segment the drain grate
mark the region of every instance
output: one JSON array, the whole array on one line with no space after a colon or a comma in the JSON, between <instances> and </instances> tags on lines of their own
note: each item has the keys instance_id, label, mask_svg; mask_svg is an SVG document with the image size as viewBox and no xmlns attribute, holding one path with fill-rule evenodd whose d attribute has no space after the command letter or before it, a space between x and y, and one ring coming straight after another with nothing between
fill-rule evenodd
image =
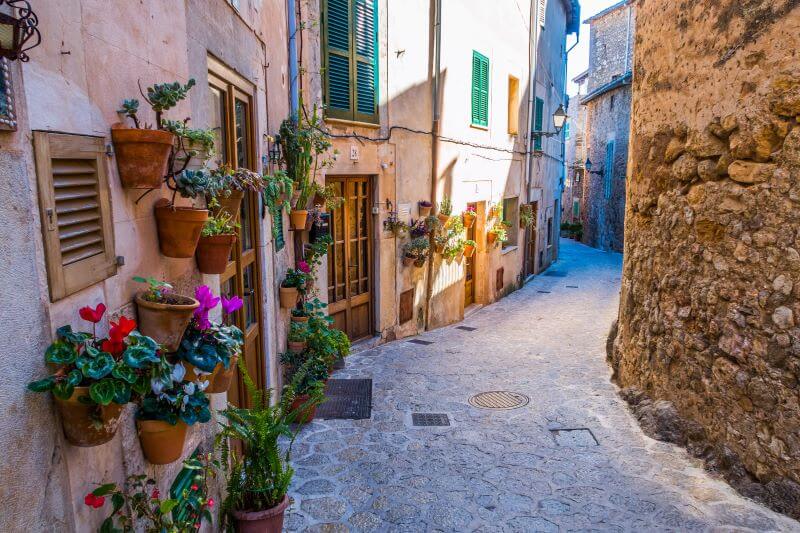
<instances>
[{"instance_id":1,"label":"drain grate","mask_svg":"<svg viewBox=\"0 0 800 533\"><path fill-rule=\"evenodd\" d=\"M566 285L566 288L571 288L576 289L580 287L576 285L575 285Z\"/></svg>"},{"instance_id":2,"label":"drain grate","mask_svg":"<svg viewBox=\"0 0 800 533\"><path fill-rule=\"evenodd\" d=\"M553 435L556 442L559 446L570 447L598 446L599 444L591 431L587 428L575 428L573 429L560 429L550 430Z\"/></svg>"},{"instance_id":3,"label":"drain grate","mask_svg":"<svg viewBox=\"0 0 800 533\"><path fill-rule=\"evenodd\" d=\"M325 392L325 401L317 407L316 416L321 419L351 419L358 420L371 418L372 388L372 379L330 379L327 384Z\"/></svg>"},{"instance_id":4,"label":"drain grate","mask_svg":"<svg viewBox=\"0 0 800 533\"><path fill-rule=\"evenodd\" d=\"M458 326L454 329L457 329L465 331L474 331L478 329L476 327L464 326Z\"/></svg>"},{"instance_id":5,"label":"drain grate","mask_svg":"<svg viewBox=\"0 0 800 533\"><path fill-rule=\"evenodd\" d=\"M549 294L552 292L550 291L539 290L536 292L543 294Z\"/></svg>"},{"instance_id":6,"label":"drain grate","mask_svg":"<svg viewBox=\"0 0 800 533\"><path fill-rule=\"evenodd\" d=\"M413 339L408 341L408 342L421 345L426 345L424 346L430 345L435 343L432 342L419 339Z\"/></svg>"},{"instance_id":7,"label":"drain grate","mask_svg":"<svg viewBox=\"0 0 800 533\"><path fill-rule=\"evenodd\" d=\"M447 414L429 413L412 413L412 422L414 426L450 426L449 418Z\"/></svg>"},{"instance_id":8,"label":"drain grate","mask_svg":"<svg viewBox=\"0 0 800 533\"><path fill-rule=\"evenodd\" d=\"M543 275L543 276L552 277L566 277L569 273L562 271L551 270L547 270Z\"/></svg>"},{"instance_id":9,"label":"drain grate","mask_svg":"<svg viewBox=\"0 0 800 533\"><path fill-rule=\"evenodd\" d=\"M469 398L469 402L472 406L485 409L502 410L507 410L519 408L528 404L530 400L528 397L522 394L508 391L490 391L477 394Z\"/></svg>"}]
</instances>

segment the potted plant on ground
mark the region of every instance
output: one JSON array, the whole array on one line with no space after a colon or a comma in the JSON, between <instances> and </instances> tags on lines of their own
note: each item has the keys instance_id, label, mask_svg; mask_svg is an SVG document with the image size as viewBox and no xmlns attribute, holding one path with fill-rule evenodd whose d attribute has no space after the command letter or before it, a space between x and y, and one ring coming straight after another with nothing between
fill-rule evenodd
<instances>
[{"instance_id":1,"label":"potted plant on ground","mask_svg":"<svg viewBox=\"0 0 800 533\"><path fill-rule=\"evenodd\" d=\"M172 381L168 386L163 382L153 383L151 389L138 401L139 407L136 413L136 424L141 446L145 457L150 463L160 465L172 463L181 457L188 427L197 423L207 423L211 418L209 400L204 392L207 382L196 382L182 381L186 371L181 364L173 365Z\"/></svg>"},{"instance_id":2,"label":"potted plant on ground","mask_svg":"<svg viewBox=\"0 0 800 533\"><path fill-rule=\"evenodd\" d=\"M205 274L222 274L226 269L232 248L236 240L236 230L240 225L233 221L229 213L223 211L209 217L202 229L196 252L196 259L199 271Z\"/></svg>"},{"instance_id":3,"label":"potted plant on ground","mask_svg":"<svg viewBox=\"0 0 800 533\"><path fill-rule=\"evenodd\" d=\"M317 406L324 400L324 389L328 376L328 363L321 357L309 351L299 355L289 352L296 356L295 362L286 366L287 372L286 378L290 382L284 394L291 399L289 409L294 415L294 421L299 424L307 424L314 419ZM282 358L282 362L288 359Z\"/></svg>"},{"instance_id":4,"label":"potted plant on ground","mask_svg":"<svg viewBox=\"0 0 800 533\"><path fill-rule=\"evenodd\" d=\"M201 233L209 214L207 209L190 206L175 206L175 193L180 193L181 197L195 199L209 194L217 188L217 183L206 170L195 171L185 170L180 173L171 177L172 185L168 181L168 186L173 190L172 199L163 198L157 201L154 207L160 250L164 256L176 258L189 258L194 256Z\"/></svg>"},{"instance_id":5,"label":"potted plant on ground","mask_svg":"<svg viewBox=\"0 0 800 533\"><path fill-rule=\"evenodd\" d=\"M472 257L475 251L476 247L476 242L473 240L464 240L464 246L463 253L464 257Z\"/></svg>"},{"instance_id":6,"label":"potted plant on ground","mask_svg":"<svg viewBox=\"0 0 800 533\"><path fill-rule=\"evenodd\" d=\"M433 206L432 202L426 200L418 201L418 209L420 218L425 218L429 216L431 212Z\"/></svg>"},{"instance_id":7,"label":"potted plant on ground","mask_svg":"<svg viewBox=\"0 0 800 533\"><path fill-rule=\"evenodd\" d=\"M446 225L449 221L452 214L452 201L448 196L444 195L439 205L438 213L437 215L442 225Z\"/></svg>"},{"instance_id":8,"label":"potted plant on ground","mask_svg":"<svg viewBox=\"0 0 800 533\"><path fill-rule=\"evenodd\" d=\"M172 157L172 172L177 173L183 170L199 170L205 167L206 163L214 154L215 136L213 129L198 129L188 128L188 118L183 121L163 120L162 125L163 129L172 133L176 136Z\"/></svg>"},{"instance_id":9,"label":"potted plant on ground","mask_svg":"<svg viewBox=\"0 0 800 533\"><path fill-rule=\"evenodd\" d=\"M104 520L99 529L100 533L127 533L135 531L137 525L149 533L180 533L199 530L203 521L212 522L211 510L215 504L214 498L209 497L209 478L213 478L220 467L218 461L212 460L209 454L200 454L183 462L184 469L177 475L169 498L163 498L155 480L144 475L132 475L127 478L124 488L120 488L114 483L102 484L85 496L84 501L86 506L96 509L102 508L110 498L112 505L112 513ZM176 485L183 485L179 492L173 495ZM191 477L183 481L187 475Z\"/></svg>"},{"instance_id":10,"label":"potted plant on ground","mask_svg":"<svg viewBox=\"0 0 800 533\"><path fill-rule=\"evenodd\" d=\"M424 265L430 245L429 239L426 237L418 237L413 239L409 242L403 245L403 264L406 266L413 264L417 267L420 267Z\"/></svg>"},{"instance_id":11,"label":"potted plant on ground","mask_svg":"<svg viewBox=\"0 0 800 533\"><path fill-rule=\"evenodd\" d=\"M243 333L238 327L214 322L209 319L209 312L221 303L224 316L231 314L242 308L243 302L238 296L226 297L215 297L209 287L204 285L196 288L195 295L200 304L186 330L176 355L186 368L186 381L198 381L198 373L203 374L203 380L207 374L209 383L205 393L219 393L228 391L244 341Z\"/></svg>"},{"instance_id":12,"label":"potted plant on ground","mask_svg":"<svg viewBox=\"0 0 800 533\"><path fill-rule=\"evenodd\" d=\"M281 147L281 159L287 175L293 180L297 196L290 214L291 228L297 231L304 230L307 222L309 202L318 188L315 181L318 170L332 164L334 160L323 156L332 146L316 105L310 115L301 104L297 115L283 121L275 140Z\"/></svg>"},{"instance_id":13,"label":"potted plant on ground","mask_svg":"<svg viewBox=\"0 0 800 533\"><path fill-rule=\"evenodd\" d=\"M146 283L149 288L136 294L135 299L141 331L161 344L166 352L173 352L177 350L185 330L192 318L193 314L200 304L196 299L182 295L174 294L172 285L151 277L145 278L137 275L133 280L140 283Z\"/></svg>"},{"instance_id":14,"label":"potted plant on ground","mask_svg":"<svg viewBox=\"0 0 800 533\"><path fill-rule=\"evenodd\" d=\"M160 187L167 170L169 159L176 137L172 132L154 129L149 125L141 123L138 116L140 102L136 99L126 99L118 111L133 122L135 128L129 128L121 123L112 125L111 134L120 180L124 188L145 189L156 189ZM178 82L161 84L157 84L147 89L147 94L143 96L157 116L155 123L158 128L162 124L161 114L174 106L185 97L188 91L196 82L191 78L185 86Z\"/></svg>"},{"instance_id":15,"label":"potted plant on ground","mask_svg":"<svg viewBox=\"0 0 800 533\"><path fill-rule=\"evenodd\" d=\"M106 308L101 302L96 308L84 307L79 310L80 317L93 323L93 332L74 332L69 325L57 329L57 338L45 351L45 362L58 367L50 377L30 383L27 388L35 392L52 392L59 412L65 436L70 443L76 446L89 447L100 445L112 439L115 435L123 406L131 400L132 394L146 392L161 360L156 342L135 330L137 324L123 316L116 322L111 322L108 338L96 337L96 324L101 320Z\"/></svg>"},{"instance_id":16,"label":"potted plant on ground","mask_svg":"<svg viewBox=\"0 0 800 533\"><path fill-rule=\"evenodd\" d=\"M308 328L305 322L291 322L288 335L288 347L289 351L297 353L303 352L307 348Z\"/></svg>"}]
</instances>

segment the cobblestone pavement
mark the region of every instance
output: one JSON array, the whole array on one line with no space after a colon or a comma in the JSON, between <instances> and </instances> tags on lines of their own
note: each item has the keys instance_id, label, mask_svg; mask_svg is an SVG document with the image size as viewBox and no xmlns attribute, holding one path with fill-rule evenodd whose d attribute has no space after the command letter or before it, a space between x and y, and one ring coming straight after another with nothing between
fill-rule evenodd
<instances>
[{"instance_id":1,"label":"cobblestone pavement","mask_svg":"<svg viewBox=\"0 0 800 533\"><path fill-rule=\"evenodd\" d=\"M604 353L607 333L617 310L622 257L562 240L561 260L550 270L567 276L541 275L510 296L469 316L463 323L427 333L419 338L435 343L425 346L401 340L352 356L335 377L369 377L373 379L373 410L371 420L317 420L303 429L293 448L296 473L290 494L294 502L285 520L289 531L526 531L800 531L800 524L739 496L728 485L705 472L701 463L674 446L649 439L640 430L610 381ZM477 392L510 390L530 396L530 404L517 410L491 411L472 407L467 399ZM450 427L412 427L413 412L448 413ZM558 433L553 430L587 428L588 433ZM455 329L456 325L475 326L475 332Z\"/></svg>"}]
</instances>

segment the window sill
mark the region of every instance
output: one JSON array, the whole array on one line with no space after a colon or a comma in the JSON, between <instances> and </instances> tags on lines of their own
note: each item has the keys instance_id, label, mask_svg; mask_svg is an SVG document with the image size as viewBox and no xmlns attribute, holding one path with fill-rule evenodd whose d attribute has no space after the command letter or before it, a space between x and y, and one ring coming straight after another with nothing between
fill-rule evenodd
<instances>
[{"instance_id":1,"label":"window sill","mask_svg":"<svg viewBox=\"0 0 800 533\"><path fill-rule=\"evenodd\" d=\"M355 127L361 127L374 129L378 129L381 127L379 123L370 123L352 120L343 119L326 117L323 119L327 123L334 125L348 126Z\"/></svg>"},{"instance_id":2,"label":"window sill","mask_svg":"<svg viewBox=\"0 0 800 533\"><path fill-rule=\"evenodd\" d=\"M508 246L501 249L501 255L505 255L514 251L518 250L518 246L516 245L510 245L512 246Z\"/></svg>"},{"instance_id":3,"label":"window sill","mask_svg":"<svg viewBox=\"0 0 800 533\"><path fill-rule=\"evenodd\" d=\"M471 123L470 126L472 128L480 130L487 131L489 130L488 126L481 125L479 124Z\"/></svg>"}]
</instances>

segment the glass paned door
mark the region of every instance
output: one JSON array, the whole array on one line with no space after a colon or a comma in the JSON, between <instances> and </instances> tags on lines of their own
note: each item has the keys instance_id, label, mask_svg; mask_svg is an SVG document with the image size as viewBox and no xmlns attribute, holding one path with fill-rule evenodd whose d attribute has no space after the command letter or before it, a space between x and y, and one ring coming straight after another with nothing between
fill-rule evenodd
<instances>
[{"instance_id":1,"label":"glass paned door","mask_svg":"<svg viewBox=\"0 0 800 533\"><path fill-rule=\"evenodd\" d=\"M465 257L465 281L464 308L474 303L475 303L475 255L476 251L469 257ZM469 240L476 241L475 235L476 233L475 226L477 225L473 223L471 227L466 230L466 239ZM471 202L468 206L472 207L476 211L477 209L477 205Z\"/></svg>"},{"instance_id":2,"label":"glass paned door","mask_svg":"<svg viewBox=\"0 0 800 533\"><path fill-rule=\"evenodd\" d=\"M329 177L326 182L332 185L345 199L344 205L332 211L331 224L331 233L333 241L328 254L328 284L329 314L334 320L334 326L346 332L352 341L372 334L372 300L371 296L372 276L371 233L371 191L368 177L361 177Z\"/></svg>"}]
</instances>

